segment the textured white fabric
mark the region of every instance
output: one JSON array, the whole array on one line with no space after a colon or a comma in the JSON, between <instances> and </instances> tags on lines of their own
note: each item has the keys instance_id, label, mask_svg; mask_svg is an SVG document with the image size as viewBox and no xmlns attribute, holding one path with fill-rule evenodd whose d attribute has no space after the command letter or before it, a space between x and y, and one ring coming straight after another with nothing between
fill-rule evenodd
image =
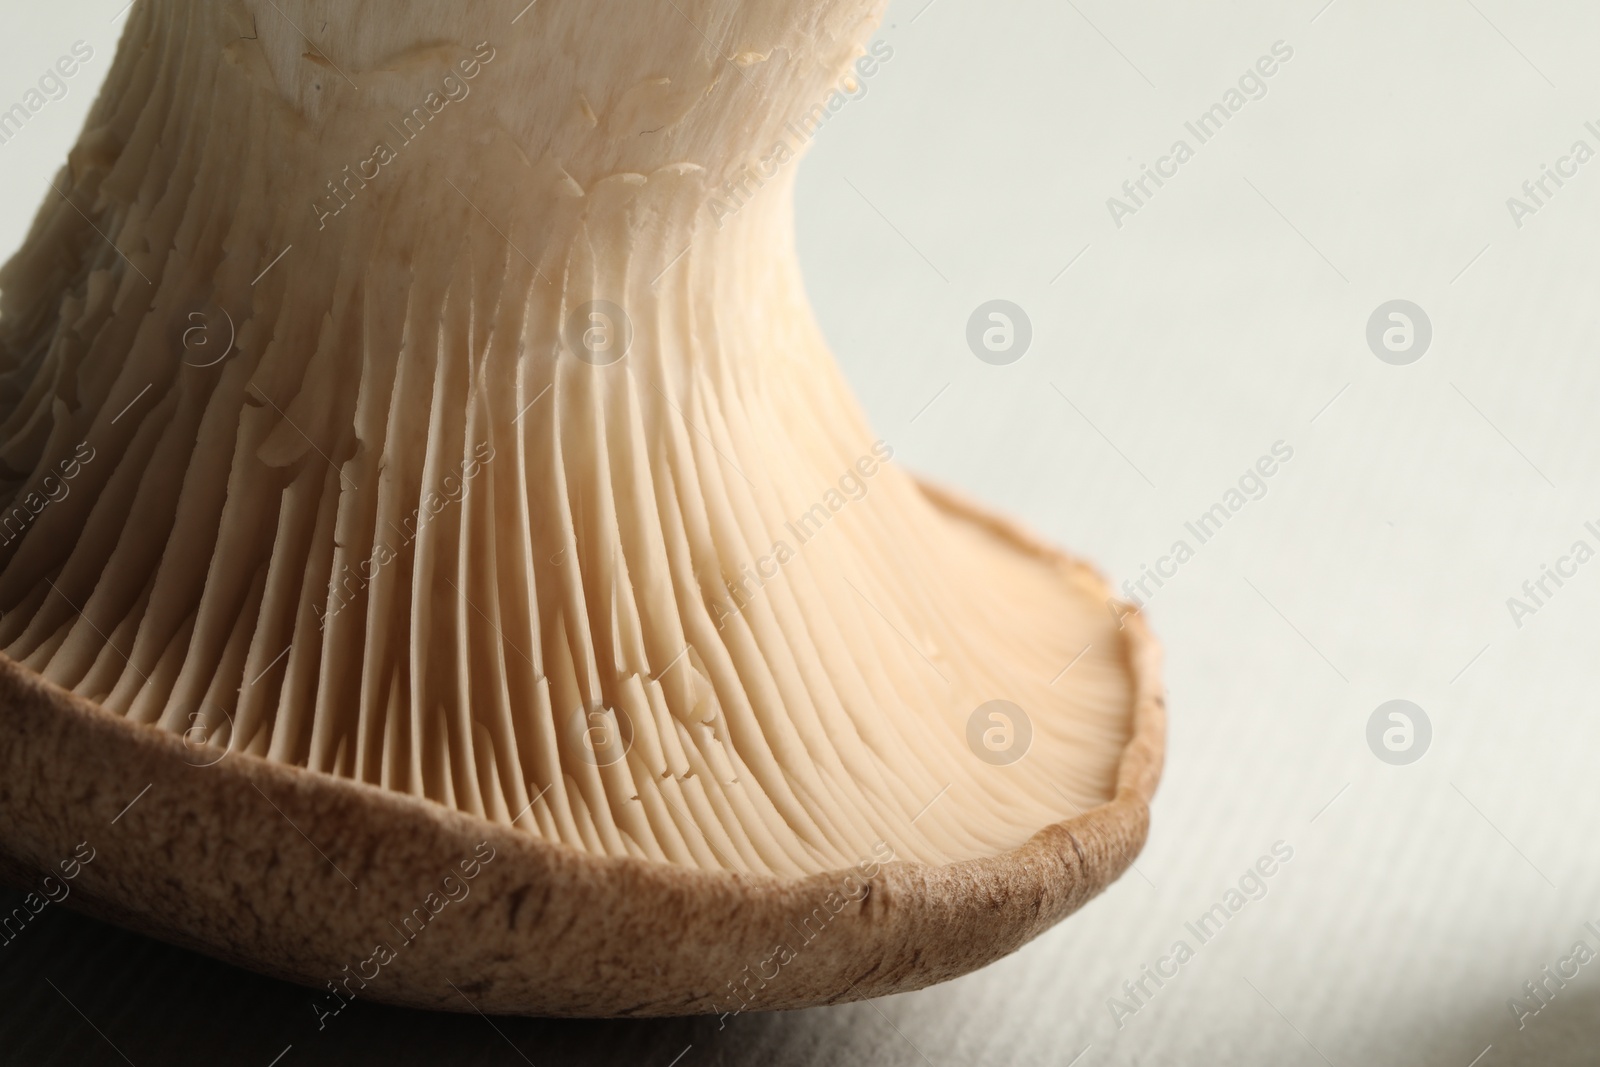
<instances>
[{"instance_id":1,"label":"textured white fabric","mask_svg":"<svg viewBox=\"0 0 1600 1067\"><path fill-rule=\"evenodd\" d=\"M1506 202L1581 139L1600 152L1589 49L1600 35L1600 11L1571 2L1524 8L1502 3L1223 5L1003 4L907 0L890 11L895 63L821 143L800 177L800 246L820 318L876 424L903 460L1014 512L1123 581L1186 538L1197 551L1151 600L1150 617L1167 647L1171 721L1167 769L1139 872L1017 956L959 982L879 1004L906 1042L869 1008L808 1014L826 1062L853 1041L869 1041L886 1062L969 1064L1103 1064L1472 1064L1552 1064L1598 1062L1600 959L1585 966L1522 1031L1506 1002L1600 927L1593 681L1600 559L1583 566L1518 628L1505 602L1600 524L1595 292L1600 160L1587 163L1517 227ZM979 363L964 345L966 315L994 297L1017 302L1033 320L1033 349L1011 367ZM1386 766L1367 748L1366 721L1379 704L1402 697L1424 708L1435 732L1429 752L1412 766ZM1434 325L1430 350L1409 367L1380 363L1365 341L1368 316L1393 298L1420 304ZM1185 929L1280 839L1295 855L1205 946ZM1206 545L1185 530L1279 439L1295 454ZM1280 40L1294 53L1204 145L1185 129ZM1196 955L1119 1030L1106 1002L1183 937ZM1182 137L1195 152L1118 230L1105 201Z\"/></svg>"}]
</instances>

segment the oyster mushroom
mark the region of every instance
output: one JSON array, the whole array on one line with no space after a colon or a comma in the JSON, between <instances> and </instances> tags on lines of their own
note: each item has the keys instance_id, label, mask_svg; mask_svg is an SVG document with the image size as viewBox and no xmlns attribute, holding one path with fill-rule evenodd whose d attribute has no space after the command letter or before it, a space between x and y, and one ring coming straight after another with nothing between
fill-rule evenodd
<instances>
[{"instance_id":1,"label":"oyster mushroom","mask_svg":"<svg viewBox=\"0 0 1600 1067\"><path fill-rule=\"evenodd\" d=\"M1154 642L1090 569L964 500L903 473L858 412L808 309L792 244L792 161L840 93L884 55L862 49L882 0L615 0L586 4L402 1L377 16L355 0L137 0L109 81L21 250L0 275L0 851L13 874L49 868L86 838L98 853L74 886L73 905L253 968L345 995L427 1007L570 1015L665 1014L806 1006L922 987L1010 953L1111 883L1142 845L1161 756L1163 717Z\"/></svg>"}]
</instances>

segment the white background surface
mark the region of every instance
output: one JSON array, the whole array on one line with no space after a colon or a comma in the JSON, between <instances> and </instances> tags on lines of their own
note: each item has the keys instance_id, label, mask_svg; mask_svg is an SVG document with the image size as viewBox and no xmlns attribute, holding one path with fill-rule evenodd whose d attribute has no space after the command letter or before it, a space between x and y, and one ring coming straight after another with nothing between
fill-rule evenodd
<instances>
[{"instance_id":1,"label":"white background surface","mask_svg":"<svg viewBox=\"0 0 1600 1067\"><path fill-rule=\"evenodd\" d=\"M1169 762L1138 871L1025 951L962 981L868 1005L741 1020L697 1043L693 1059L742 1062L732 1051L753 1041L792 1063L1418 1065L1592 1064L1600 1037L1600 960L1591 963L1521 1032L1506 1002L1600 923L1600 720L1594 713L1600 560L1591 561L1518 629L1505 600L1600 524L1595 234L1600 233L1600 158L1516 228L1505 201L1566 151L1600 115L1600 9L1585 4L1463 0L1125 4L1099 0L896 0L882 32L895 57L824 130L799 179L800 248L818 316L875 424L907 466L965 488L1102 566L1116 583L1139 575L1279 439L1295 456L1154 598L1149 613L1168 650ZM11 6L0 42L0 109L10 105L79 38L97 53L69 89L0 150L0 248L15 248L111 62L122 0ZM1295 49L1268 86L1118 230L1105 200L1159 156L1277 40ZM1021 304L1033 322L1033 348L1013 366L987 366L966 348L967 316L995 297ZM1435 339L1420 363L1389 367L1366 347L1368 315L1393 298L1415 300L1431 318ZM1410 767L1380 763L1364 739L1372 710L1395 697L1416 701L1434 725L1430 751ZM1295 855L1214 941L1202 946L1185 929L1279 840ZM1106 1002L1181 937L1197 955L1119 1030Z\"/></svg>"}]
</instances>

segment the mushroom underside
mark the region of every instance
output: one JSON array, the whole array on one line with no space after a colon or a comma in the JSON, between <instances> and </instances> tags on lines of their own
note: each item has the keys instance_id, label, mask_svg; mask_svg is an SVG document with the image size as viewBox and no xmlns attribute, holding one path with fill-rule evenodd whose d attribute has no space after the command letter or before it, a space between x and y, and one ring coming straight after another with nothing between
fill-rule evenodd
<instances>
[{"instance_id":1,"label":"mushroom underside","mask_svg":"<svg viewBox=\"0 0 1600 1067\"><path fill-rule=\"evenodd\" d=\"M428 1009L578 1017L648 1016L786 1009L876 997L945 981L1005 956L1082 905L1122 874L1142 846L1162 753L1164 713L1157 648L1138 614L1128 614L1117 636L1130 687L1130 740L1116 761L1111 800L1036 832L1020 845L979 859L932 865L876 854L839 869L789 879L591 855L432 802L243 754L226 755L110 713L3 659L0 669L0 871L29 889L85 842L96 856L78 872L66 905L261 972L311 987L320 1011L333 1012L350 996ZM1031 556L1043 549L1010 528L941 495L941 507L959 511Z\"/></svg>"},{"instance_id":2,"label":"mushroom underside","mask_svg":"<svg viewBox=\"0 0 1600 1067\"><path fill-rule=\"evenodd\" d=\"M900 468L857 407L810 310L795 250L792 164L860 65L881 0L614 0L528 7L513 30L494 3L406 0L404 18L365 19L305 0L136 3L107 84L22 249L0 275L0 863L37 878L86 847L70 903L339 997L513 1012L614 1016L791 1007L920 987L998 958L1078 906L1132 862L1159 770L1163 721L1156 650L1141 620L1087 567ZM295 22L319 27L310 51Z\"/></svg>"}]
</instances>

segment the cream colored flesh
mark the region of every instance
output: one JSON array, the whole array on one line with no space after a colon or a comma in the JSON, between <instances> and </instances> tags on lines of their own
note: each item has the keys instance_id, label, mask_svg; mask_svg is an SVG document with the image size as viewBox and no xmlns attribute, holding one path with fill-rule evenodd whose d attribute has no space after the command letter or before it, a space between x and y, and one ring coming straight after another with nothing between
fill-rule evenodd
<instances>
[{"instance_id":1,"label":"cream colored flesh","mask_svg":"<svg viewBox=\"0 0 1600 1067\"><path fill-rule=\"evenodd\" d=\"M727 186L845 76L880 5L869 1L538 4L512 25L517 4L409 2L403 17L363 2L331 21L311 2L139 0L109 83L22 251L0 275L0 500L30 516L0 552L0 648L30 669L114 712L203 743L427 798L589 853L790 876L844 867L882 853L929 863L993 855L1110 798L1131 726L1131 685L1123 640L1102 600L1070 572L932 504L865 425L810 315L793 250L790 160L731 213ZM999 698L1023 708L1034 735L1025 757L1002 767L978 758L967 738L973 710ZM624 308L633 334L625 358L605 366L580 356L569 322L594 300ZM364 178L379 141L395 156Z\"/></svg>"}]
</instances>

